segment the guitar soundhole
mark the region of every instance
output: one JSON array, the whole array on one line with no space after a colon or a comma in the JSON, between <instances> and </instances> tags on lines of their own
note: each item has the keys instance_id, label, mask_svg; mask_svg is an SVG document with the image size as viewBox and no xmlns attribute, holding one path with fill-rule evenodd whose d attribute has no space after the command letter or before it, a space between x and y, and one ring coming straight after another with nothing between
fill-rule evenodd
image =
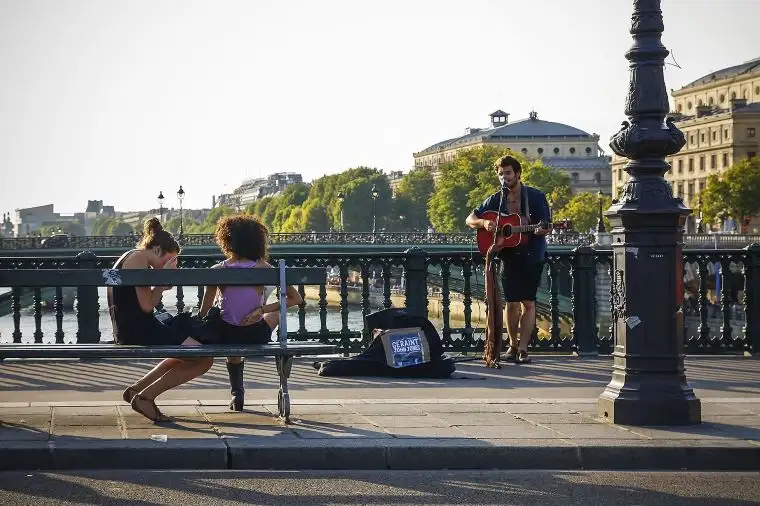
<instances>
[{"instance_id":1,"label":"guitar soundhole","mask_svg":"<svg viewBox=\"0 0 760 506\"><path fill-rule=\"evenodd\" d=\"M513 235L512 234L512 229L511 225L505 225L502 229L502 235L507 236Z\"/></svg>"}]
</instances>

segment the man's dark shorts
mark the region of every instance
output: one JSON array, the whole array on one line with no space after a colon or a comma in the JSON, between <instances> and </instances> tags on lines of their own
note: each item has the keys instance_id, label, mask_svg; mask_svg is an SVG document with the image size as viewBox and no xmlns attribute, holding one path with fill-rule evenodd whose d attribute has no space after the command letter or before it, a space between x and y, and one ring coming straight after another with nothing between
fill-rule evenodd
<instances>
[{"instance_id":1,"label":"man's dark shorts","mask_svg":"<svg viewBox=\"0 0 760 506\"><path fill-rule=\"evenodd\" d=\"M502 288L504 297L507 302L535 301L543 270L545 263L544 261L535 261L527 252L518 250L511 250L501 255L502 259Z\"/></svg>"}]
</instances>

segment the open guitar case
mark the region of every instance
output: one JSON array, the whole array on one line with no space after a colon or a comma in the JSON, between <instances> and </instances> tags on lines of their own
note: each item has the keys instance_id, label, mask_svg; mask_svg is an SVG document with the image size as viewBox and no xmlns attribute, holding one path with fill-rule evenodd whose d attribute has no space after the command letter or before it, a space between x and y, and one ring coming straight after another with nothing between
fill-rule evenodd
<instances>
[{"instance_id":1,"label":"open guitar case","mask_svg":"<svg viewBox=\"0 0 760 506\"><path fill-rule=\"evenodd\" d=\"M403 308L389 308L366 315L365 320L372 336L375 336L368 349L354 357L313 363L320 376L371 376L405 378L449 378L456 368L453 359L444 355L440 337L434 326L425 318L410 314ZM419 330L420 341L426 341L424 360L420 363L397 363L393 366L389 365L391 353L387 348L388 336L395 329L406 331L413 329Z\"/></svg>"}]
</instances>

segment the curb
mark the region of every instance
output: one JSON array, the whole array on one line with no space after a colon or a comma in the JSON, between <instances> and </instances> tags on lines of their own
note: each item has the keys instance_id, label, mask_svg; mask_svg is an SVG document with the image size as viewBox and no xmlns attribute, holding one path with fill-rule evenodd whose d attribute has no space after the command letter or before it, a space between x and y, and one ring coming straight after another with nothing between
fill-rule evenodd
<instances>
[{"instance_id":1,"label":"curb","mask_svg":"<svg viewBox=\"0 0 760 506\"><path fill-rule=\"evenodd\" d=\"M5 441L0 448L0 470L163 469L308 470L378 470L522 469L549 470L637 470L760 471L760 444L747 441L718 441L675 440L612 444L596 441L573 443L566 440L553 440L546 445L541 441L504 445L495 441L475 440L410 439L406 440L371 439L360 438L343 440L291 440L274 443L257 438L202 439L175 440L164 443L149 440L51 441Z\"/></svg>"}]
</instances>

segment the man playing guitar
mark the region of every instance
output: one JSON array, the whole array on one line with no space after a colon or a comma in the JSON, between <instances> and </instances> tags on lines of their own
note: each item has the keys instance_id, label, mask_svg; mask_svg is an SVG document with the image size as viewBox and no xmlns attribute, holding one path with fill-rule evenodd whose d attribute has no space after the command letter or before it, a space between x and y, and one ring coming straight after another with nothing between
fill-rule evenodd
<instances>
[{"instance_id":1,"label":"man playing guitar","mask_svg":"<svg viewBox=\"0 0 760 506\"><path fill-rule=\"evenodd\" d=\"M551 229L540 227L535 230L527 243L511 248L505 248L499 251L498 255L501 260L501 278L504 297L507 303L505 314L509 339L509 346L506 359L519 363L530 363L527 350L535 325L535 303L537 291L546 258L546 234ZM514 157L506 155L497 160L495 168L503 189L491 195L467 217L466 224L473 229L484 229L492 233L497 232L497 221L481 218L488 211L498 211L501 202L501 213L524 216L530 224L548 223L551 219L549 206L545 195L541 190L521 184L521 165ZM520 338L518 342L518 323L520 331Z\"/></svg>"}]
</instances>

